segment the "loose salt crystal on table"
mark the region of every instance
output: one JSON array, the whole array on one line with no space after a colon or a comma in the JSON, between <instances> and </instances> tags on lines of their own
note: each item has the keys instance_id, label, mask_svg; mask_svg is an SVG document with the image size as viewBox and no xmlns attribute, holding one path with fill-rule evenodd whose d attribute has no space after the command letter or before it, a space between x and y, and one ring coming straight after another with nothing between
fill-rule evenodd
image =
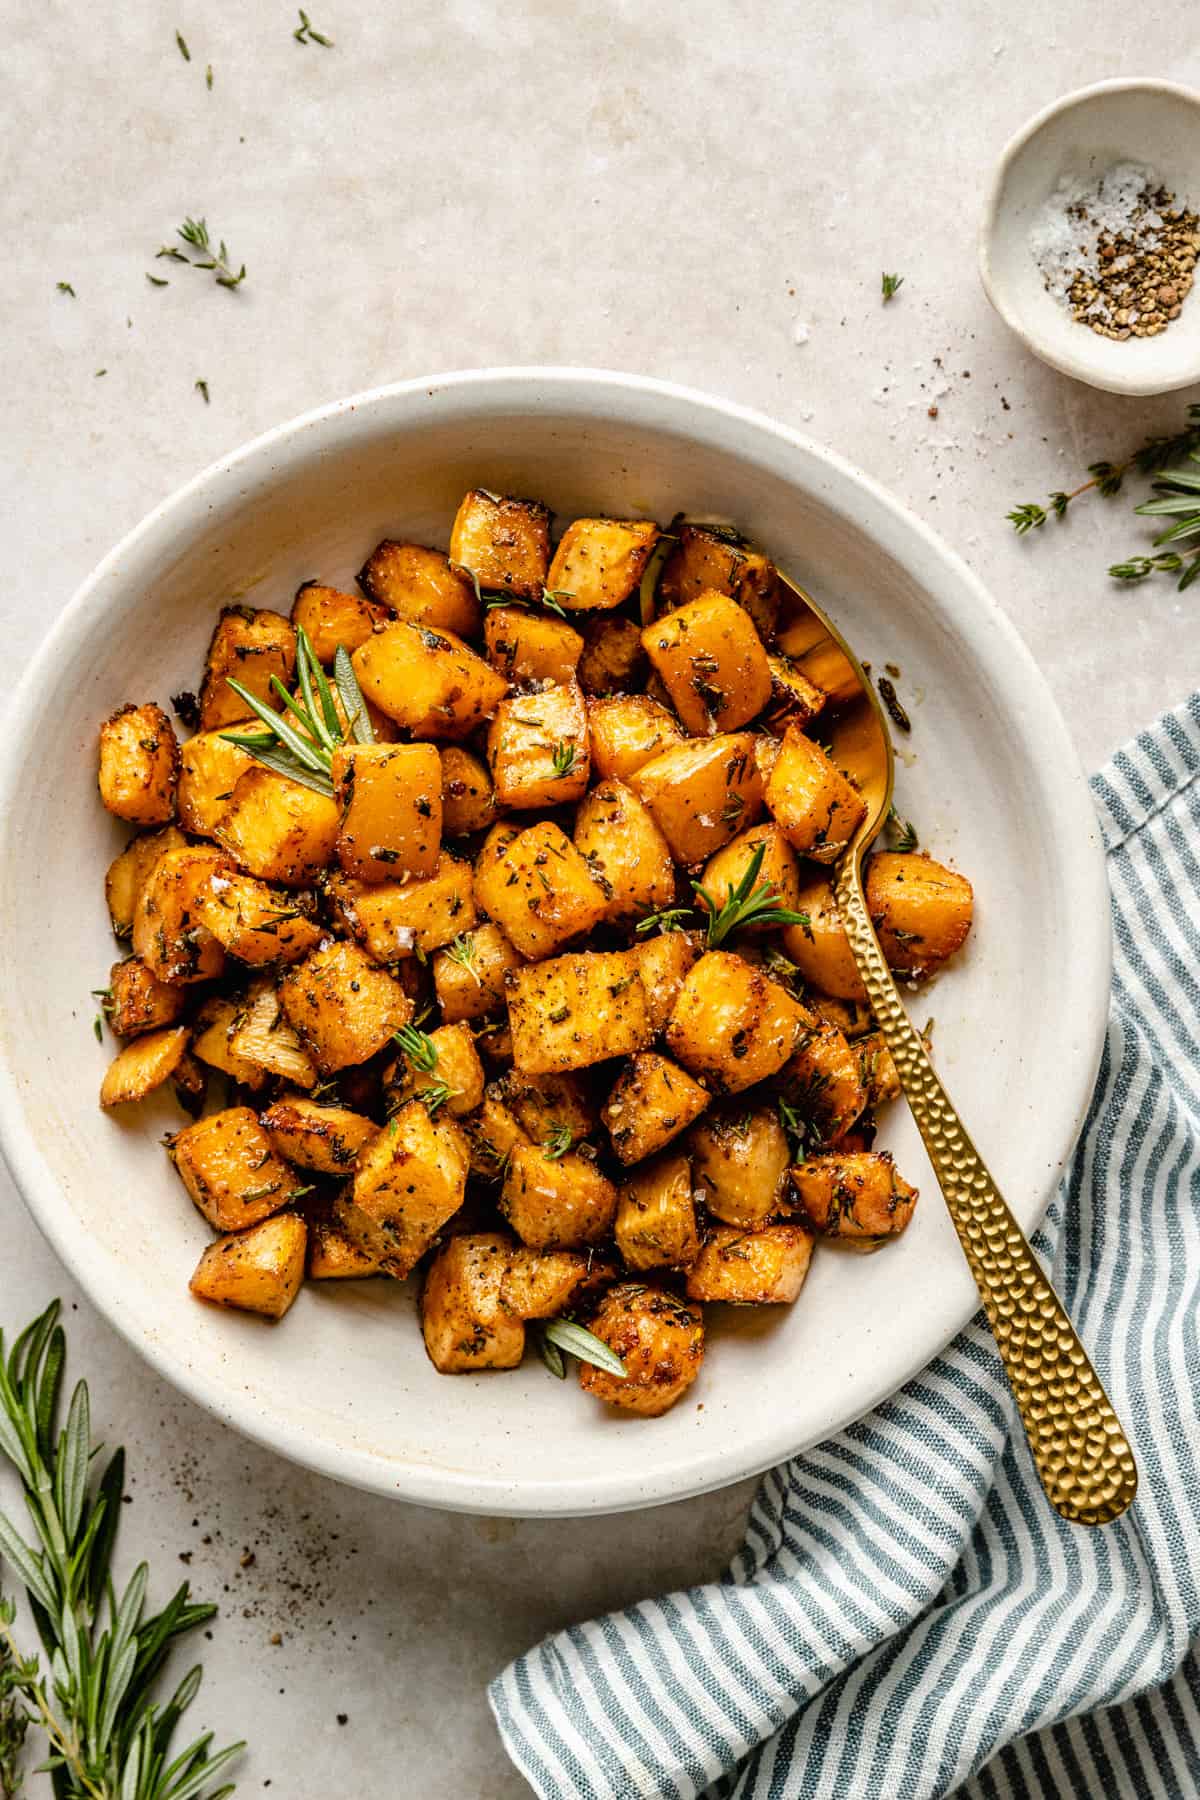
<instances>
[{"instance_id":1,"label":"loose salt crystal on table","mask_svg":"<svg viewBox=\"0 0 1200 1800\"><path fill-rule=\"evenodd\" d=\"M792 339L795 344L802 345L808 342L810 337L810 326L800 318L796 318L792 327Z\"/></svg>"}]
</instances>

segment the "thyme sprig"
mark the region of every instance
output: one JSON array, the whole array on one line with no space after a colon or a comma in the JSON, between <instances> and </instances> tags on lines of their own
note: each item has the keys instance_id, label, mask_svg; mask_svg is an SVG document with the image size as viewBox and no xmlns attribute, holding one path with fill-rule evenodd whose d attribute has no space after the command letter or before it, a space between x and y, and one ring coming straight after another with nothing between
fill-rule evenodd
<instances>
[{"instance_id":1,"label":"thyme sprig","mask_svg":"<svg viewBox=\"0 0 1200 1800\"><path fill-rule=\"evenodd\" d=\"M92 1442L87 1383L77 1382L60 1429L59 1408L67 1346L55 1302L20 1334L6 1359L0 1333L0 1450L17 1472L34 1532L32 1543L0 1512L0 1553L23 1583L49 1668L23 1655L15 1639L13 1602L0 1602L0 1635L9 1700L19 1694L28 1720L40 1728L50 1745L46 1763L57 1800L225 1800L233 1784L212 1785L243 1746L239 1743L213 1753L210 1731L172 1757L172 1740L179 1721L200 1687L201 1669L194 1666L165 1704L150 1697L173 1642L213 1618L216 1608L191 1602L186 1581L159 1613L146 1613L147 1564L139 1564L119 1598L110 1571L124 1481L124 1452L117 1448L94 1483L90 1468L101 1447ZM6 1728L10 1743L16 1731L11 1708Z\"/></svg>"},{"instance_id":2,"label":"thyme sprig","mask_svg":"<svg viewBox=\"0 0 1200 1800\"><path fill-rule=\"evenodd\" d=\"M896 274L882 273L881 278L881 285L882 303L886 304L891 301L904 281L904 276Z\"/></svg>"},{"instance_id":3,"label":"thyme sprig","mask_svg":"<svg viewBox=\"0 0 1200 1800\"><path fill-rule=\"evenodd\" d=\"M412 1069L422 1073L432 1073L438 1065L438 1048L430 1035L410 1025L405 1025L394 1033L394 1038Z\"/></svg>"},{"instance_id":4,"label":"thyme sprig","mask_svg":"<svg viewBox=\"0 0 1200 1800\"><path fill-rule=\"evenodd\" d=\"M575 1142L574 1133L567 1123L559 1123L550 1127L542 1146L543 1154L546 1160L559 1160L571 1150Z\"/></svg>"},{"instance_id":5,"label":"thyme sprig","mask_svg":"<svg viewBox=\"0 0 1200 1800\"><path fill-rule=\"evenodd\" d=\"M467 934L463 932L444 948L444 955L450 960L458 964L468 973L478 986L482 986L481 977L475 965L476 947Z\"/></svg>"},{"instance_id":6,"label":"thyme sprig","mask_svg":"<svg viewBox=\"0 0 1200 1800\"><path fill-rule=\"evenodd\" d=\"M214 249L206 221L202 216L198 221L188 216L175 234L190 247L200 253L198 257L190 257L174 245L161 246L155 258L167 258L204 271L212 271L217 285L230 289L236 289L246 277L245 263L234 273L233 262L223 239Z\"/></svg>"},{"instance_id":7,"label":"thyme sprig","mask_svg":"<svg viewBox=\"0 0 1200 1800\"><path fill-rule=\"evenodd\" d=\"M297 628L296 670L300 699L293 697L276 675L271 677L271 688L286 710L280 714L233 677L227 678L228 684L267 729L263 732L247 732L244 727L220 734L226 740L236 744L269 769L330 798L334 795L331 773L333 751L347 741L370 745L376 739L348 652L339 644L334 661L334 682L348 721L348 731L342 725L330 685L303 626Z\"/></svg>"},{"instance_id":8,"label":"thyme sprig","mask_svg":"<svg viewBox=\"0 0 1200 1800\"><path fill-rule=\"evenodd\" d=\"M626 1365L609 1346L585 1328L564 1317L545 1322L538 1334L538 1349L547 1368L560 1379L566 1379L564 1352L622 1379L627 1377Z\"/></svg>"},{"instance_id":9,"label":"thyme sprig","mask_svg":"<svg viewBox=\"0 0 1200 1800\"><path fill-rule=\"evenodd\" d=\"M564 779L574 773L579 761L579 749L575 740L559 739L552 745L552 771L554 779Z\"/></svg>"},{"instance_id":10,"label":"thyme sprig","mask_svg":"<svg viewBox=\"0 0 1200 1800\"><path fill-rule=\"evenodd\" d=\"M919 844L918 832L912 821L902 818L893 802L890 806L886 823L896 834L892 848L897 852L903 854L911 854L917 851Z\"/></svg>"}]
</instances>

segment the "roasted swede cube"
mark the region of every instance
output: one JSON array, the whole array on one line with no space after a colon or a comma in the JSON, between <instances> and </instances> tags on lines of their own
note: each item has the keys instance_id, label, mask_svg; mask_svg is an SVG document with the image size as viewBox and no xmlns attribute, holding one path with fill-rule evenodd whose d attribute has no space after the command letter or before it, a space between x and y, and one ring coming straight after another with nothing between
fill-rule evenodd
<instances>
[{"instance_id":1,"label":"roasted swede cube","mask_svg":"<svg viewBox=\"0 0 1200 1800\"><path fill-rule=\"evenodd\" d=\"M133 950L158 980L169 984L198 982L220 974L224 966L224 952L203 923L202 900L213 874L226 865L219 850L208 846L192 846L167 852L157 859L139 894L133 924Z\"/></svg>"},{"instance_id":2,"label":"roasted swede cube","mask_svg":"<svg viewBox=\"0 0 1200 1800\"><path fill-rule=\"evenodd\" d=\"M738 955L718 950L705 953L687 975L665 1030L667 1047L686 1068L718 1090L735 1093L775 1074L790 1057L803 1016L798 1003L788 992Z\"/></svg>"},{"instance_id":3,"label":"roasted swede cube","mask_svg":"<svg viewBox=\"0 0 1200 1800\"><path fill-rule=\"evenodd\" d=\"M867 905L888 965L900 971L928 970L938 966L959 949L968 935L972 921L973 893L969 880L920 853L879 852L867 862L864 883Z\"/></svg>"},{"instance_id":4,"label":"roasted swede cube","mask_svg":"<svg viewBox=\"0 0 1200 1800\"><path fill-rule=\"evenodd\" d=\"M546 682L567 684L573 681L584 647L582 635L566 622L517 606L497 606L489 609L484 619L484 640L488 660L509 683Z\"/></svg>"},{"instance_id":5,"label":"roasted swede cube","mask_svg":"<svg viewBox=\"0 0 1200 1800\"><path fill-rule=\"evenodd\" d=\"M546 583L549 554L549 513L541 502L496 495L479 488L465 494L454 520L450 536L449 561L454 568L466 571L482 589L528 599L540 599Z\"/></svg>"},{"instance_id":6,"label":"roasted swede cube","mask_svg":"<svg viewBox=\"0 0 1200 1800\"><path fill-rule=\"evenodd\" d=\"M794 1222L781 1222L749 1230L722 1224L711 1229L687 1275L687 1294L692 1300L742 1305L789 1304L797 1298L807 1274L814 1242L812 1235Z\"/></svg>"},{"instance_id":7,"label":"roasted swede cube","mask_svg":"<svg viewBox=\"0 0 1200 1800\"><path fill-rule=\"evenodd\" d=\"M530 1142L517 1120L504 1101L486 1092L480 1111L463 1127L468 1138L471 1172L488 1180L501 1180L507 1169L508 1157L514 1145Z\"/></svg>"},{"instance_id":8,"label":"roasted swede cube","mask_svg":"<svg viewBox=\"0 0 1200 1800\"><path fill-rule=\"evenodd\" d=\"M794 669L826 696L826 704L843 705L855 700L860 692L860 678L843 650L813 613L805 608L779 628L778 649L791 663Z\"/></svg>"},{"instance_id":9,"label":"roasted swede cube","mask_svg":"<svg viewBox=\"0 0 1200 1800\"><path fill-rule=\"evenodd\" d=\"M507 979L514 1062L519 1072L535 1075L580 1068L647 1047L653 1035L642 978L623 953L594 952L562 956L510 971Z\"/></svg>"},{"instance_id":10,"label":"roasted swede cube","mask_svg":"<svg viewBox=\"0 0 1200 1800\"><path fill-rule=\"evenodd\" d=\"M160 1030L137 1038L123 1048L105 1072L100 1091L100 1106L105 1109L143 1099L178 1073L187 1054L188 1034L186 1026Z\"/></svg>"},{"instance_id":11,"label":"roasted swede cube","mask_svg":"<svg viewBox=\"0 0 1200 1800\"><path fill-rule=\"evenodd\" d=\"M305 1271L307 1228L304 1219L291 1212L267 1219L246 1230L223 1236L205 1249L189 1284L193 1296L211 1303L258 1313L275 1320L285 1316L301 1288Z\"/></svg>"},{"instance_id":12,"label":"roasted swede cube","mask_svg":"<svg viewBox=\"0 0 1200 1800\"><path fill-rule=\"evenodd\" d=\"M839 1138L854 1125L867 1104L867 1090L863 1080L860 1055L836 1026L808 1014L798 1035L795 1050L780 1074L780 1088L789 1105L812 1126L812 1140L819 1142Z\"/></svg>"},{"instance_id":13,"label":"roasted swede cube","mask_svg":"<svg viewBox=\"0 0 1200 1800\"><path fill-rule=\"evenodd\" d=\"M238 1231L258 1223L289 1203L299 1182L290 1168L275 1151L268 1136L249 1107L239 1106L206 1116L181 1130L168 1143L169 1156L196 1206L217 1232Z\"/></svg>"},{"instance_id":14,"label":"roasted swede cube","mask_svg":"<svg viewBox=\"0 0 1200 1800\"><path fill-rule=\"evenodd\" d=\"M437 749L431 744L377 744L344 744L333 752L331 771L341 822L335 848L339 864L352 877L366 882L429 877L437 869L442 833L442 767Z\"/></svg>"},{"instance_id":15,"label":"roasted swede cube","mask_svg":"<svg viewBox=\"0 0 1200 1800\"><path fill-rule=\"evenodd\" d=\"M321 1074L330 1075L345 1067L363 1062L390 1043L396 1031L411 1020L413 1003L393 976L373 964L361 948L352 943L334 942L323 945L285 975L279 989L281 1010L310 1052Z\"/></svg>"},{"instance_id":16,"label":"roasted swede cube","mask_svg":"<svg viewBox=\"0 0 1200 1800\"><path fill-rule=\"evenodd\" d=\"M362 1278L382 1273L377 1261L353 1242L330 1220L318 1218L309 1221L307 1273L310 1280L333 1280Z\"/></svg>"},{"instance_id":17,"label":"roasted swede cube","mask_svg":"<svg viewBox=\"0 0 1200 1800\"><path fill-rule=\"evenodd\" d=\"M511 1250L510 1239L498 1233L456 1235L435 1254L426 1273L421 1296L421 1323L426 1350L437 1371L446 1374L479 1370L515 1368L522 1361L526 1332L520 1319L503 1302L501 1292Z\"/></svg>"},{"instance_id":18,"label":"roasted swede cube","mask_svg":"<svg viewBox=\"0 0 1200 1800\"><path fill-rule=\"evenodd\" d=\"M507 681L461 639L450 632L401 620L383 627L353 653L352 661L363 695L418 739L461 740L492 714L507 690Z\"/></svg>"},{"instance_id":19,"label":"roasted swede cube","mask_svg":"<svg viewBox=\"0 0 1200 1800\"><path fill-rule=\"evenodd\" d=\"M746 609L764 641L770 642L779 614L779 583L775 567L766 557L743 542L737 533L724 528L684 524L678 528L678 545L664 565L659 596L669 608L686 604L710 589L729 596Z\"/></svg>"},{"instance_id":20,"label":"roasted swede cube","mask_svg":"<svg viewBox=\"0 0 1200 1800\"><path fill-rule=\"evenodd\" d=\"M800 970L805 981L825 995L850 1003L866 1003L866 994L829 881L824 876L815 874L809 879L802 879L796 899L796 910L805 914L807 923L785 927L782 936L787 954Z\"/></svg>"},{"instance_id":21,"label":"roasted swede cube","mask_svg":"<svg viewBox=\"0 0 1200 1800\"><path fill-rule=\"evenodd\" d=\"M642 767L667 750L675 748L685 741L677 722L662 703L645 694L630 694L589 701L588 714L593 771L601 778L614 778L626 782Z\"/></svg>"},{"instance_id":22,"label":"roasted swede cube","mask_svg":"<svg viewBox=\"0 0 1200 1800\"><path fill-rule=\"evenodd\" d=\"M755 737L750 733L734 733L685 742L654 757L629 777L629 784L650 809L668 842L675 860L689 866L701 864L755 819L762 807L762 784L755 758Z\"/></svg>"},{"instance_id":23,"label":"roasted swede cube","mask_svg":"<svg viewBox=\"0 0 1200 1800\"><path fill-rule=\"evenodd\" d=\"M584 630L583 647L576 671L579 684L588 696L600 697L621 694L642 683L646 661L639 628L633 621L622 616L598 615L588 621Z\"/></svg>"},{"instance_id":24,"label":"roasted swede cube","mask_svg":"<svg viewBox=\"0 0 1200 1800\"><path fill-rule=\"evenodd\" d=\"M805 728L825 706L827 697L800 669L788 656L772 653L767 658L771 676L772 689L769 709L772 728L781 730L793 723Z\"/></svg>"},{"instance_id":25,"label":"roasted swede cube","mask_svg":"<svg viewBox=\"0 0 1200 1800\"><path fill-rule=\"evenodd\" d=\"M187 841L182 832L172 825L160 831L136 835L109 866L105 880L105 896L114 935L127 938L132 931L138 898L151 871L161 856L169 850L187 848Z\"/></svg>"},{"instance_id":26,"label":"roasted swede cube","mask_svg":"<svg viewBox=\"0 0 1200 1800\"><path fill-rule=\"evenodd\" d=\"M339 871L331 871L325 885L334 910L344 926L377 962L388 964L433 952L475 926L477 917L471 865L442 852L434 873L425 879L406 882L362 883Z\"/></svg>"},{"instance_id":27,"label":"roasted swede cube","mask_svg":"<svg viewBox=\"0 0 1200 1800\"><path fill-rule=\"evenodd\" d=\"M746 1227L755 1226L786 1208L789 1199L788 1172L791 1159L787 1137L775 1109L728 1102L712 1109L694 1126L688 1138L696 1196L703 1199L709 1213L728 1224Z\"/></svg>"},{"instance_id":28,"label":"roasted swede cube","mask_svg":"<svg viewBox=\"0 0 1200 1800\"><path fill-rule=\"evenodd\" d=\"M537 1251L524 1246L512 1246L501 1284L501 1302L507 1311L524 1321L558 1316L570 1304L580 1289L592 1280L595 1266L592 1254L566 1250Z\"/></svg>"},{"instance_id":29,"label":"roasted swede cube","mask_svg":"<svg viewBox=\"0 0 1200 1800\"><path fill-rule=\"evenodd\" d=\"M254 765L252 757L222 734L215 731L200 733L185 742L181 750L181 765L177 793L179 821L186 831L203 836L212 836L232 797L238 778Z\"/></svg>"},{"instance_id":30,"label":"roasted swede cube","mask_svg":"<svg viewBox=\"0 0 1200 1800\"><path fill-rule=\"evenodd\" d=\"M608 892L605 918L614 922L632 922L673 903L677 884L669 846L649 809L630 788L615 780L600 781L581 801L576 812L573 835L575 845Z\"/></svg>"},{"instance_id":31,"label":"roasted swede cube","mask_svg":"<svg viewBox=\"0 0 1200 1800\"><path fill-rule=\"evenodd\" d=\"M850 1040L856 1039L871 1031L875 1022L870 1006L865 1001L843 1000L835 999L819 993L808 993L806 997L806 1003L811 1011L839 1029Z\"/></svg>"},{"instance_id":32,"label":"roasted swede cube","mask_svg":"<svg viewBox=\"0 0 1200 1800\"><path fill-rule=\"evenodd\" d=\"M279 993L272 978L264 978L250 985L228 1031L227 1050L236 1065L228 1071L243 1080L237 1068L246 1065L304 1088L315 1087L318 1077L317 1067L293 1027L282 1014ZM204 1058L224 1068L215 1054Z\"/></svg>"},{"instance_id":33,"label":"roasted swede cube","mask_svg":"<svg viewBox=\"0 0 1200 1800\"><path fill-rule=\"evenodd\" d=\"M902 1088L894 1060L882 1033L875 1031L857 1038L852 1047L858 1059L860 1076L866 1093L866 1110L871 1110L900 1096ZM926 1049L931 1048L926 1038Z\"/></svg>"},{"instance_id":34,"label":"roasted swede cube","mask_svg":"<svg viewBox=\"0 0 1200 1800\"><path fill-rule=\"evenodd\" d=\"M674 1062L655 1052L645 1051L635 1054L622 1069L601 1114L609 1133L615 1154L623 1164L629 1165L657 1152L691 1124L708 1105L709 1092Z\"/></svg>"},{"instance_id":35,"label":"roasted swede cube","mask_svg":"<svg viewBox=\"0 0 1200 1800\"><path fill-rule=\"evenodd\" d=\"M98 779L101 802L116 817L141 825L165 824L176 811L176 786L180 765L180 751L171 722L158 704L124 705L106 719L100 729Z\"/></svg>"},{"instance_id":36,"label":"roasted swede cube","mask_svg":"<svg viewBox=\"0 0 1200 1800\"><path fill-rule=\"evenodd\" d=\"M541 1146L514 1144L508 1154L508 1163L499 1199L500 1210L524 1243L535 1249L570 1248L600 1243L610 1232L617 1209L617 1188L589 1160L573 1151L553 1158Z\"/></svg>"},{"instance_id":37,"label":"roasted swede cube","mask_svg":"<svg viewBox=\"0 0 1200 1800\"><path fill-rule=\"evenodd\" d=\"M496 924L486 922L462 933L435 954L432 967L435 990L443 1018L447 1023L482 1018L503 1009L506 1003L505 974L508 969L518 967L523 959Z\"/></svg>"},{"instance_id":38,"label":"roasted swede cube","mask_svg":"<svg viewBox=\"0 0 1200 1800\"><path fill-rule=\"evenodd\" d=\"M334 799L255 764L237 778L230 798L213 829L213 836L240 867L250 874L291 887L311 886L332 858L339 827L339 811Z\"/></svg>"},{"instance_id":39,"label":"roasted swede cube","mask_svg":"<svg viewBox=\"0 0 1200 1800\"><path fill-rule=\"evenodd\" d=\"M732 599L711 590L644 628L641 639L653 666L666 687L678 715L689 732L697 736L732 730L753 720L771 699L772 680L766 654L749 614Z\"/></svg>"},{"instance_id":40,"label":"roasted swede cube","mask_svg":"<svg viewBox=\"0 0 1200 1800\"><path fill-rule=\"evenodd\" d=\"M179 986L162 983L139 957L133 956L113 965L110 972L108 992L103 997L103 1009L111 1029L117 1036L132 1037L175 1024L183 1012L186 1002L185 991Z\"/></svg>"},{"instance_id":41,"label":"roasted swede cube","mask_svg":"<svg viewBox=\"0 0 1200 1800\"><path fill-rule=\"evenodd\" d=\"M481 853L476 868L474 896L522 956L543 958L598 924L605 916L609 899L586 860L557 825L545 820L507 839L501 835Z\"/></svg>"},{"instance_id":42,"label":"roasted swede cube","mask_svg":"<svg viewBox=\"0 0 1200 1800\"><path fill-rule=\"evenodd\" d=\"M580 689L573 683L499 701L488 732L488 755L497 804L515 810L551 807L576 801L586 792L590 767L589 744L586 708Z\"/></svg>"},{"instance_id":43,"label":"roasted swede cube","mask_svg":"<svg viewBox=\"0 0 1200 1800\"><path fill-rule=\"evenodd\" d=\"M502 1102L516 1120L525 1136L535 1143L544 1144L566 1132L574 1144L589 1136L598 1124L599 1115L587 1077L576 1073L530 1076L513 1069L491 1085L489 1094Z\"/></svg>"},{"instance_id":44,"label":"roasted swede cube","mask_svg":"<svg viewBox=\"0 0 1200 1800\"><path fill-rule=\"evenodd\" d=\"M687 1268L694 1260L700 1247L693 1196L691 1168L686 1155L670 1154L658 1157L621 1184L615 1227L616 1245L627 1266L635 1272L657 1267Z\"/></svg>"},{"instance_id":45,"label":"roasted swede cube","mask_svg":"<svg viewBox=\"0 0 1200 1800\"><path fill-rule=\"evenodd\" d=\"M442 1025L429 1034L417 1032L415 1053L410 1055L401 1041L401 1055L385 1076L385 1092L390 1105L402 1104L425 1095L427 1104L434 1105L432 1096L445 1095L441 1102L452 1116L460 1118L474 1112L482 1102L485 1076L470 1027L465 1022Z\"/></svg>"},{"instance_id":46,"label":"roasted swede cube","mask_svg":"<svg viewBox=\"0 0 1200 1800\"><path fill-rule=\"evenodd\" d=\"M462 638L474 637L479 631L480 608L473 583L450 566L448 558L441 552L410 543L386 539L379 544L356 578L368 599L410 621L453 632Z\"/></svg>"},{"instance_id":47,"label":"roasted swede cube","mask_svg":"<svg viewBox=\"0 0 1200 1800\"><path fill-rule=\"evenodd\" d=\"M793 724L784 735L778 756L765 785L764 798L770 811L794 849L819 862L834 862L842 853L867 812L866 802L860 792L834 764L825 751Z\"/></svg>"},{"instance_id":48,"label":"roasted swede cube","mask_svg":"<svg viewBox=\"0 0 1200 1800\"><path fill-rule=\"evenodd\" d=\"M231 1044L232 1033L245 1014L237 1002L214 995L205 1002L196 1017L190 1051L199 1061L228 1075L233 1081L253 1091L263 1087L269 1078L268 1069L235 1054ZM310 1084L316 1082L316 1072L305 1058Z\"/></svg>"},{"instance_id":49,"label":"roasted swede cube","mask_svg":"<svg viewBox=\"0 0 1200 1800\"><path fill-rule=\"evenodd\" d=\"M666 1025L689 971L701 953L703 939L698 932L671 931L648 936L633 944L624 954L630 966L636 969L641 977L646 997L649 1024L655 1036Z\"/></svg>"},{"instance_id":50,"label":"roasted swede cube","mask_svg":"<svg viewBox=\"0 0 1200 1800\"><path fill-rule=\"evenodd\" d=\"M441 1229L462 1204L469 1165L469 1146L458 1124L442 1110L432 1117L420 1099L402 1106L372 1142L362 1150L352 1190L340 1196L334 1207L334 1224L379 1262L383 1272L403 1280L433 1242Z\"/></svg>"},{"instance_id":51,"label":"roasted swede cube","mask_svg":"<svg viewBox=\"0 0 1200 1800\"><path fill-rule=\"evenodd\" d=\"M623 521L600 518L584 518L573 521L566 530L554 554L548 577L549 590L568 612L615 608L629 598L637 587L660 534L655 522L642 520Z\"/></svg>"},{"instance_id":52,"label":"roasted swede cube","mask_svg":"<svg viewBox=\"0 0 1200 1800\"><path fill-rule=\"evenodd\" d=\"M322 936L322 930L287 890L273 887L228 865L212 872L207 888L200 894L199 907L202 921L228 954L247 964L258 965L297 961L314 948Z\"/></svg>"},{"instance_id":53,"label":"roasted swede cube","mask_svg":"<svg viewBox=\"0 0 1200 1800\"><path fill-rule=\"evenodd\" d=\"M889 1152L829 1153L812 1157L792 1168L791 1179L799 1210L814 1232L868 1245L899 1235L908 1226L919 1192L900 1176Z\"/></svg>"},{"instance_id":54,"label":"roasted swede cube","mask_svg":"<svg viewBox=\"0 0 1200 1800\"><path fill-rule=\"evenodd\" d=\"M379 1129L373 1121L345 1107L320 1104L303 1096L285 1095L260 1114L260 1122L280 1155L293 1165L344 1178L351 1170L358 1154L376 1135Z\"/></svg>"},{"instance_id":55,"label":"roasted swede cube","mask_svg":"<svg viewBox=\"0 0 1200 1800\"><path fill-rule=\"evenodd\" d=\"M497 807L490 771L484 761L473 752L458 746L443 746L440 750L442 773L442 802L443 830L446 835L454 837L489 829L495 821Z\"/></svg>"},{"instance_id":56,"label":"roasted swede cube","mask_svg":"<svg viewBox=\"0 0 1200 1800\"><path fill-rule=\"evenodd\" d=\"M774 890L772 908L792 911L797 910L800 882L796 856L779 827L772 822L749 828L708 860L703 873L702 885L716 901L719 910L741 883L760 844L765 848L755 886L769 884ZM769 934L777 928L769 921L764 924L752 923L740 929L749 937Z\"/></svg>"},{"instance_id":57,"label":"roasted swede cube","mask_svg":"<svg viewBox=\"0 0 1200 1800\"><path fill-rule=\"evenodd\" d=\"M365 596L348 593L315 581L302 583L295 596L291 611L292 626L306 633L318 662L327 665L332 664L339 646L351 653L372 634L376 626L388 622L391 609Z\"/></svg>"},{"instance_id":58,"label":"roasted swede cube","mask_svg":"<svg viewBox=\"0 0 1200 1800\"><path fill-rule=\"evenodd\" d=\"M646 1417L660 1416L672 1407L697 1378L704 1353L704 1330L701 1312L667 1291L639 1283L624 1283L605 1294L588 1328L614 1351L623 1362L626 1372L624 1379L587 1363L580 1364L580 1386L600 1400Z\"/></svg>"},{"instance_id":59,"label":"roasted swede cube","mask_svg":"<svg viewBox=\"0 0 1200 1800\"><path fill-rule=\"evenodd\" d=\"M272 675L289 687L295 666L296 640L292 623L274 611L235 606L223 609L209 646L200 696L200 729L205 732L219 730L254 717L253 711L228 684L231 677L264 702L278 709L271 685Z\"/></svg>"}]
</instances>

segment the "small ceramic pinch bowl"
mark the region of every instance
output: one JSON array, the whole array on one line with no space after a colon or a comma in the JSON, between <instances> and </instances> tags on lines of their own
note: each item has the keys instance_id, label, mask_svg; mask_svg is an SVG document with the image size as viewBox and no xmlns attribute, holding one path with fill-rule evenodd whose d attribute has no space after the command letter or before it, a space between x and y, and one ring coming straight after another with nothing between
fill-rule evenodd
<instances>
[{"instance_id":1,"label":"small ceramic pinch bowl","mask_svg":"<svg viewBox=\"0 0 1200 1800\"><path fill-rule=\"evenodd\" d=\"M999 314L1027 347L1052 367L1094 387L1111 392L1142 396L1168 392L1200 381L1200 282L1187 294L1179 317L1157 336L1113 341L1075 320L1066 306L1047 291L1030 242L1031 227L1064 177L1090 182L1118 163L1135 163L1150 169L1181 203L1200 210L1200 92L1153 78L1105 81L1064 97L1042 111L1009 142L1000 159L986 200L979 241L980 272L986 293Z\"/></svg>"}]
</instances>

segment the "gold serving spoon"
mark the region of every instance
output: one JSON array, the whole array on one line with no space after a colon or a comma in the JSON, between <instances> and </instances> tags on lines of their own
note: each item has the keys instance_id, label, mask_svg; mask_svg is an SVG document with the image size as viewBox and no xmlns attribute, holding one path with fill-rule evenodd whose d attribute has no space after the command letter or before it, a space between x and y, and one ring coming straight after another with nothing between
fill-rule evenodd
<instances>
[{"instance_id":1,"label":"gold serving spoon","mask_svg":"<svg viewBox=\"0 0 1200 1800\"><path fill-rule=\"evenodd\" d=\"M1122 1426L1061 1304L933 1069L921 1038L908 1018L870 920L862 882L862 859L889 816L895 759L880 700L846 640L806 592L781 575L785 596L780 642L801 671L830 696L829 724L821 714L822 737L831 744L834 761L854 779L867 802L867 815L830 874L834 895L863 985L932 1163L998 1346L1043 1488L1054 1509L1071 1523L1100 1526L1120 1516L1136 1497L1137 1465Z\"/></svg>"}]
</instances>

